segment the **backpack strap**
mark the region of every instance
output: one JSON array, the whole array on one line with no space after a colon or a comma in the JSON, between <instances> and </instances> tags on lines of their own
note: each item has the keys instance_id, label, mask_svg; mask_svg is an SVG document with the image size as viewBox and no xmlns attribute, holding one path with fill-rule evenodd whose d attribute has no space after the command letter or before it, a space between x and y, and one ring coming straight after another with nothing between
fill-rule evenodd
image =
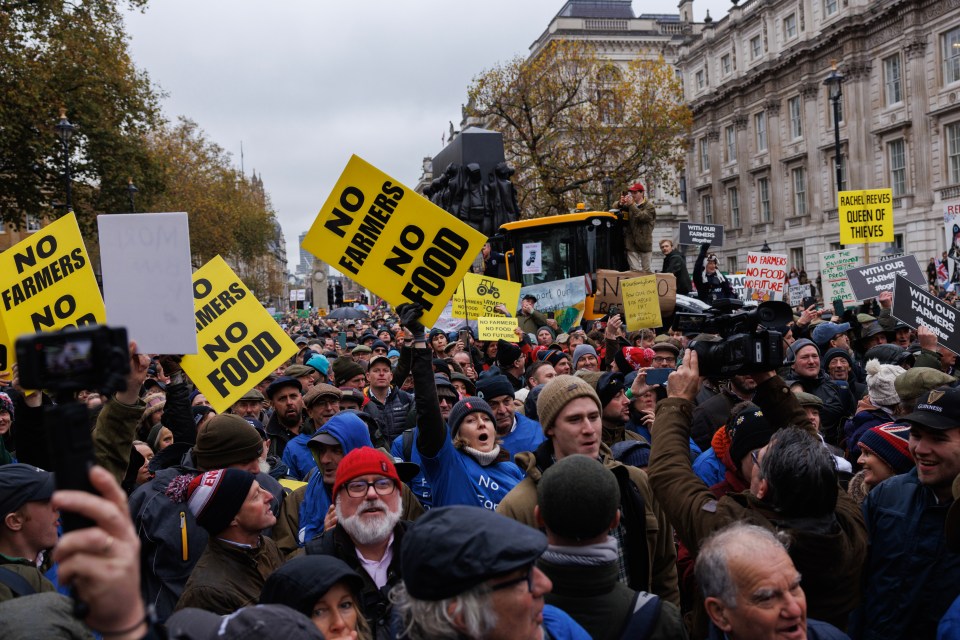
<instances>
[{"instance_id":1,"label":"backpack strap","mask_svg":"<svg viewBox=\"0 0 960 640\"><path fill-rule=\"evenodd\" d=\"M646 592L637 592L632 602L631 615L620 637L624 640L635 638L648 638L659 620L662 607L661 599L657 596Z\"/></svg>"},{"instance_id":2,"label":"backpack strap","mask_svg":"<svg viewBox=\"0 0 960 640\"><path fill-rule=\"evenodd\" d=\"M36 591L24 577L15 572L4 567L0 567L0 583L9 588L16 598L36 594Z\"/></svg>"},{"instance_id":3,"label":"backpack strap","mask_svg":"<svg viewBox=\"0 0 960 640\"><path fill-rule=\"evenodd\" d=\"M412 452L414 437L413 429L407 429L402 432L402 456L404 461L408 462L412 461Z\"/></svg>"}]
</instances>

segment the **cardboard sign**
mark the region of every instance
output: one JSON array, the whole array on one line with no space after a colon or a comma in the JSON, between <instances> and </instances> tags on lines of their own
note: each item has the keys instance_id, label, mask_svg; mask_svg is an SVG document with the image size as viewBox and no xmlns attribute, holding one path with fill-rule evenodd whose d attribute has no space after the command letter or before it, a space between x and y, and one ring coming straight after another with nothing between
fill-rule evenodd
<instances>
[{"instance_id":1,"label":"cardboard sign","mask_svg":"<svg viewBox=\"0 0 960 640\"><path fill-rule=\"evenodd\" d=\"M302 246L319 259L330 264L353 280L396 307L404 303L419 303L425 311L421 320L426 327L433 325L486 241L483 235L354 154L303 241Z\"/></svg>"},{"instance_id":2,"label":"cardboard sign","mask_svg":"<svg viewBox=\"0 0 960 640\"><path fill-rule=\"evenodd\" d=\"M749 252L748 256L744 283L746 300L751 300L760 302L771 301L782 301L784 296L787 272L787 255L759 252Z\"/></svg>"},{"instance_id":3,"label":"cardboard sign","mask_svg":"<svg viewBox=\"0 0 960 640\"><path fill-rule=\"evenodd\" d=\"M909 255L893 260L889 260L847 270L846 274L854 294L858 300L865 300L876 297L883 291L893 291L897 274L903 276L911 282L922 288L926 288L926 277L915 256Z\"/></svg>"},{"instance_id":4,"label":"cardboard sign","mask_svg":"<svg viewBox=\"0 0 960 640\"><path fill-rule=\"evenodd\" d=\"M707 243L714 247L723 247L723 226L721 225L688 223L682 222L679 225L679 244L684 245L694 245L698 246Z\"/></svg>"},{"instance_id":5,"label":"cardboard sign","mask_svg":"<svg viewBox=\"0 0 960 640\"><path fill-rule=\"evenodd\" d=\"M188 220L187 213L102 214L97 217L107 321L112 326L126 327L130 339L137 342L138 350L144 353L173 354L197 354L196 328L193 319L192 270Z\"/></svg>"},{"instance_id":6,"label":"cardboard sign","mask_svg":"<svg viewBox=\"0 0 960 640\"><path fill-rule=\"evenodd\" d=\"M28 237L0 254L0 343L6 347L6 361L0 371L8 371L15 361L14 345L17 338L33 333L55 331L63 328L106 323L106 312L74 213L70 213Z\"/></svg>"},{"instance_id":7,"label":"cardboard sign","mask_svg":"<svg viewBox=\"0 0 960 640\"><path fill-rule=\"evenodd\" d=\"M553 313L561 332L568 332L572 327L580 324L585 311L586 283L584 277L574 277L561 280L524 286L520 291L521 296L531 295L537 298L536 309L543 313ZM519 304L514 309L519 308Z\"/></svg>"},{"instance_id":8,"label":"cardboard sign","mask_svg":"<svg viewBox=\"0 0 960 640\"><path fill-rule=\"evenodd\" d=\"M620 281L650 275L645 273L634 271L621 272L608 270L597 270L597 289L595 293L594 312L605 316L610 305L614 305L623 308L623 301L620 289ZM661 317L672 316L676 306L676 279L674 275L669 273L656 273L657 291L660 307Z\"/></svg>"},{"instance_id":9,"label":"cardboard sign","mask_svg":"<svg viewBox=\"0 0 960 640\"><path fill-rule=\"evenodd\" d=\"M923 286L918 286L899 274L895 276L894 299L892 313L894 317L915 329L925 326L937 335L939 344L956 354L960 354L960 335L957 330L960 317L960 310L946 303L942 300L926 292Z\"/></svg>"},{"instance_id":10,"label":"cardboard sign","mask_svg":"<svg viewBox=\"0 0 960 640\"><path fill-rule=\"evenodd\" d=\"M498 317L478 317L478 339L487 341L502 339L509 342L517 342L518 338L514 330L518 327L518 322L516 318L500 316Z\"/></svg>"},{"instance_id":11,"label":"cardboard sign","mask_svg":"<svg viewBox=\"0 0 960 640\"><path fill-rule=\"evenodd\" d=\"M883 189L848 191L841 191L838 195L839 206L838 210L840 230L840 242L845 245L850 244L884 242L894 242L893 202L892 189Z\"/></svg>"},{"instance_id":12,"label":"cardboard sign","mask_svg":"<svg viewBox=\"0 0 960 640\"><path fill-rule=\"evenodd\" d=\"M809 284L800 284L790 285L788 293L789 295L789 301L791 305L796 306L801 305L804 299L811 295L811 285Z\"/></svg>"},{"instance_id":13,"label":"cardboard sign","mask_svg":"<svg viewBox=\"0 0 960 640\"><path fill-rule=\"evenodd\" d=\"M238 399L299 350L295 344L252 294L221 257L217 256L202 267L193 276L194 317L199 348L198 354L185 356L182 361L183 369L217 412L223 413Z\"/></svg>"},{"instance_id":14,"label":"cardboard sign","mask_svg":"<svg viewBox=\"0 0 960 640\"><path fill-rule=\"evenodd\" d=\"M491 316L498 315L494 308L499 304L503 304L510 314L518 307L521 288L521 284L501 279L484 276L479 274L467 273L464 277L460 287L454 292L452 313L453 317L471 319L475 319L482 316ZM466 307L464 300L466 296Z\"/></svg>"},{"instance_id":15,"label":"cardboard sign","mask_svg":"<svg viewBox=\"0 0 960 640\"><path fill-rule=\"evenodd\" d=\"M834 300L841 299L845 307L856 304L857 300L846 276L848 270L860 264L860 256L856 250L845 249L820 254L820 269L823 299L825 307L830 307Z\"/></svg>"},{"instance_id":16,"label":"cardboard sign","mask_svg":"<svg viewBox=\"0 0 960 640\"><path fill-rule=\"evenodd\" d=\"M657 278L653 275L620 281L620 286L624 305L623 310L626 319L627 331L633 331L646 328L656 328L662 326L657 285Z\"/></svg>"},{"instance_id":17,"label":"cardboard sign","mask_svg":"<svg viewBox=\"0 0 960 640\"><path fill-rule=\"evenodd\" d=\"M540 242L534 243L526 243L522 245L522 274L536 275L542 273L542 246Z\"/></svg>"}]
</instances>

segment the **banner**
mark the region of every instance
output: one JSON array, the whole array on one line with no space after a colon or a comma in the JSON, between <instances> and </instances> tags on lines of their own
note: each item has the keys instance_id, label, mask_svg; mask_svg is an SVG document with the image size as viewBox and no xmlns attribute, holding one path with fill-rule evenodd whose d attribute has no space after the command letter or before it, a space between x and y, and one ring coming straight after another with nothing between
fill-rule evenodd
<instances>
[{"instance_id":1,"label":"banner","mask_svg":"<svg viewBox=\"0 0 960 640\"><path fill-rule=\"evenodd\" d=\"M960 202L944 204L944 219L945 245L947 249L947 271L946 284L960 282Z\"/></svg>"},{"instance_id":2,"label":"banner","mask_svg":"<svg viewBox=\"0 0 960 640\"><path fill-rule=\"evenodd\" d=\"M509 313L513 313L518 308L521 284L478 274L467 273L453 295L453 302L452 315L457 318L476 319L482 316L491 316L498 315L494 308L499 304L503 304ZM464 295L466 295L466 308L464 302Z\"/></svg>"},{"instance_id":3,"label":"banner","mask_svg":"<svg viewBox=\"0 0 960 640\"><path fill-rule=\"evenodd\" d=\"M586 294L586 283L584 277L579 276L561 280L523 286L520 290L520 297L530 295L537 297L536 310L546 314L552 312L562 332L568 332L574 326L579 325L584 314ZM519 302L512 308L508 307L512 313L518 310Z\"/></svg>"},{"instance_id":4,"label":"banner","mask_svg":"<svg viewBox=\"0 0 960 640\"><path fill-rule=\"evenodd\" d=\"M772 301L783 301L787 272L787 255L759 252L749 252L746 266L744 286L745 290L745 299L759 302Z\"/></svg>"},{"instance_id":5,"label":"banner","mask_svg":"<svg viewBox=\"0 0 960 640\"><path fill-rule=\"evenodd\" d=\"M623 308L623 302L620 287L620 281L650 275L636 271L619 272L608 270L597 270L597 289L595 293L594 312L605 315L609 306L614 305ZM660 309L661 317L672 316L676 306L676 279L674 275L669 273L654 273L657 281L657 291Z\"/></svg>"},{"instance_id":6,"label":"banner","mask_svg":"<svg viewBox=\"0 0 960 640\"><path fill-rule=\"evenodd\" d=\"M14 345L17 338L34 333L55 331L63 328L106 323L106 317L104 304L74 214L70 213L38 231L0 254L0 345L4 346L5 354L0 353L0 371L8 371L15 361Z\"/></svg>"},{"instance_id":7,"label":"banner","mask_svg":"<svg viewBox=\"0 0 960 640\"><path fill-rule=\"evenodd\" d=\"M224 412L242 396L299 350L296 345L251 293L222 258L218 255L193 274L194 315L199 349L197 354L185 356L182 361L182 368L218 413Z\"/></svg>"},{"instance_id":8,"label":"banner","mask_svg":"<svg viewBox=\"0 0 960 640\"><path fill-rule=\"evenodd\" d=\"M713 247L723 247L723 225L700 224L681 222L679 225L679 244L684 245L694 245L698 246L708 242Z\"/></svg>"},{"instance_id":9,"label":"banner","mask_svg":"<svg viewBox=\"0 0 960 640\"><path fill-rule=\"evenodd\" d=\"M861 301L876 297L883 291L893 291L896 276L900 275L922 288L926 287L926 277L915 256L909 255L897 259L884 261L861 267L856 267L845 271L855 297Z\"/></svg>"},{"instance_id":10,"label":"banner","mask_svg":"<svg viewBox=\"0 0 960 640\"><path fill-rule=\"evenodd\" d=\"M657 285L657 278L653 275L620 281L620 286L624 305L623 310L626 321L626 331L634 331L646 328L657 328L662 326Z\"/></svg>"},{"instance_id":11,"label":"banner","mask_svg":"<svg viewBox=\"0 0 960 640\"><path fill-rule=\"evenodd\" d=\"M957 325L959 310L940 299L926 292L924 287L916 285L900 275L896 275L895 279L892 315L897 319L916 329L924 325L937 335L939 344L960 356L960 337Z\"/></svg>"},{"instance_id":12,"label":"banner","mask_svg":"<svg viewBox=\"0 0 960 640\"><path fill-rule=\"evenodd\" d=\"M354 154L350 160L303 241L302 246L311 253L396 307L404 303L419 303L425 311L421 320L426 327L433 325L486 241L483 235Z\"/></svg>"},{"instance_id":13,"label":"banner","mask_svg":"<svg viewBox=\"0 0 960 640\"><path fill-rule=\"evenodd\" d=\"M518 340L515 330L518 326L518 322L516 318L499 316L500 317L478 317L478 339L487 341L492 340L503 340L516 343Z\"/></svg>"},{"instance_id":14,"label":"banner","mask_svg":"<svg viewBox=\"0 0 960 640\"><path fill-rule=\"evenodd\" d=\"M100 258L108 325L126 328L129 338L136 341L139 352L154 354L197 354L196 328L193 321L192 266L187 213L102 214L97 217L100 251Z\"/></svg>"},{"instance_id":15,"label":"banner","mask_svg":"<svg viewBox=\"0 0 960 640\"><path fill-rule=\"evenodd\" d=\"M841 191L838 195L839 209L838 213L840 230L840 241L843 245L863 243L894 242L894 229L892 188L869 190Z\"/></svg>"},{"instance_id":16,"label":"banner","mask_svg":"<svg viewBox=\"0 0 960 640\"><path fill-rule=\"evenodd\" d=\"M846 275L848 270L861 264L858 250L850 249L837 250L839 251L820 253L820 270L824 307L830 308L834 300L841 299L845 307L857 304L857 299L853 292Z\"/></svg>"}]
</instances>

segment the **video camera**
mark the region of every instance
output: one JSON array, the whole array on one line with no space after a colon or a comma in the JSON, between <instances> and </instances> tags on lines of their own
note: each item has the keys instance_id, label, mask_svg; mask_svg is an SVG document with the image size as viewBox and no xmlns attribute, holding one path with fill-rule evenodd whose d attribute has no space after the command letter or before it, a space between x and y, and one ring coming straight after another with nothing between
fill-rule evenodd
<instances>
[{"instance_id":1,"label":"video camera","mask_svg":"<svg viewBox=\"0 0 960 640\"><path fill-rule=\"evenodd\" d=\"M726 377L774 370L781 366L784 360L783 335L788 324L793 318L791 308L787 303L775 301L765 302L754 308L745 311L742 301L730 299L721 299L703 313L675 313L673 328L684 333L700 333L715 334L721 337L719 341L693 340L688 347L698 354L700 374L709 377Z\"/></svg>"}]
</instances>

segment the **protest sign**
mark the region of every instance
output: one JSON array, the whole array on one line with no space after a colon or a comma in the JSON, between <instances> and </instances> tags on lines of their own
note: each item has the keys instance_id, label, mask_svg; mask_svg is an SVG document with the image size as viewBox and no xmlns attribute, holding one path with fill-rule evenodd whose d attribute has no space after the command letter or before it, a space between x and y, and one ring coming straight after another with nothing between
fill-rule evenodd
<instances>
[{"instance_id":1,"label":"protest sign","mask_svg":"<svg viewBox=\"0 0 960 640\"><path fill-rule=\"evenodd\" d=\"M947 273L946 284L960 282L960 202L953 202L944 204L944 228L947 251L946 269Z\"/></svg>"},{"instance_id":2,"label":"protest sign","mask_svg":"<svg viewBox=\"0 0 960 640\"><path fill-rule=\"evenodd\" d=\"M594 307L594 313L605 315L609 306L614 305L623 308L623 302L619 284L623 280L649 275L638 271L629 271L621 272L601 269L597 271L597 288L595 292ZM655 276L657 280L657 288L661 317L671 316L676 306L676 279L674 275L669 273L656 273Z\"/></svg>"},{"instance_id":3,"label":"protest sign","mask_svg":"<svg viewBox=\"0 0 960 640\"><path fill-rule=\"evenodd\" d=\"M809 283L807 284L791 284L788 291L789 299L789 303L794 306L802 305L803 300L811 295L811 287Z\"/></svg>"},{"instance_id":4,"label":"protest sign","mask_svg":"<svg viewBox=\"0 0 960 640\"><path fill-rule=\"evenodd\" d=\"M744 285L745 291L745 299L759 302L783 300L787 271L787 255L759 252L749 252L747 262Z\"/></svg>"},{"instance_id":5,"label":"protest sign","mask_svg":"<svg viewBox=\"0 0 960 640\"><path fill-rule=\"evenodd\" d=\"M0 322L3 331L2 342L6 349L6 371L15 361L14 344L17 338L33 333L55 331L63 328L106 323L105 309L75 216L70 213L33 234L0 254Z\"/></svg>"},{"instance_id":6,"label":"protest sign","mask_svg":"<svg viewBox=\"0 0 960 640\"><path fill-rule=\"evenodd\" d=\"M522 274L536 275L542 273L542 247L539 241L534 243L526 243L522 245L521 255L522 257Z\"/></svg>"},{"instance_id":7,"label":"protest sign","mask_svg":"<svg viewBox=\"0 0 960 640\"><path fill-rule=\"evenodd\" d=\"M745 288L746 274L724 274L730 284L733 291L737 298L743 301L746 301L746 292Z\"/></svg>"},{"instance_id":8,"label":"protest sign","mask_svg":"<svg viewBox=\"0 0 960 640\"><path fill-rule=\"evenodd\" d=\"M483 235L357 156L352 156L301 245L319 259L330 264L395 307L405 303L418 303L425 309L421 321L427 326L432 326L482 248L486 239Z\"/></svg>"},{"instance_id":9,"label":"protest sign","mask_svg":"<svg viewBox=\"0 0 960 640\"><path fill-rule=\"evenodd\" d=\"M623 280L620 284L624 306L623 311L626 321L626 330L631 331L647 328L659 328L662 324L657 286L657 278L653 275Z\"/></svg>"},{"instance_id":10,"label":"protest sign","mask_svg":"<svg viewBox=\"0 0 960 640\"><path fill-rule=\"evenodd\" d=\"M489 316L498 315L494 308L499 304L503 304L511 314L518 307L521 288L521 284L505 280L472 273L467 273L464 277L460 287L454 292L452 313L453 317L471 319L475 319L482 316ZM466 307L463 301L466 297Z\"/></svg>"},{"instance_id":11,"label":"protest sign","mask_svg":"<svg viewBox=\"0 0 960 640\"><path fill-rule=\"evenodd\" d=\"M825 306L829 308L834 300L840 299L845 306L856 304L857 299L852 290L846 275L848 270L860 264L860 258L856 250L846 249L832 252L820 253L820 270L823 300Z\"/></svg>"},{"instance_id":12,"label":"protest sign","mask_svg":"<svg viewBox=\"0 0 960 640\"><path fill-rule=\"evenodd\" d=\"M700 245L707 243L714 247L723 247L723 225L701 224L681 222L679 225L679 244L684 245Z\"/></svg>"},{"instance_id":13,"label":"protest sign","mask_svg":"<svg viewBox=\"0 0 960 640\"><path fill-rule=\"evenodd\" d=\"M218 255L193 274L194 318L199 348L197 355L186 355L182 361L183 369L217 412L223 413L238 399L299 350L297 347L222 258Z\"/></svg>"},{"instance_id":14,"label":"protest sign","mask_svg":"<svg viewBox=\"0 0 960 640\"><path fill-rule=\"evenodd\" d=\"M560 328L561 332L568 332L572 327L581 323L585 308L586 288L585 277L580 276L561 280L523 286L520 291L520 296L532 295L537 298L536 309L542 313L552 313ZM512 312L518 308L519 304L514 307L507 307Z\"/></svg>"},{"instance_id":15,"label":"protest sign","mask_svg":"<svg viewBox=\"0 0 960 640\"><path fill-rule=\"evenodd\" d=\"M861 243L894 242L893 200L891 188L885 189L844 191L838 192L839 210L840 241L842 245Z\"/></svg>"},{"instance_id":16,"label":"protest sign","mask_svg":"<svg viewBox=\"0 0 960 640\"><path fill-rule=\"evenodd\" d=\"M960 334L958 334L958 322L959 310L925 291L923 286L918 286L897 273L895 277L893 308L891 312L894 317L915 329L923 325L937 335L938 343L956 354L960 354Z\"/></svg>"},{"instance_id":17,"label":"protest sign","mask_svg":"<svg viewBox=\"0 0 960 640\"><path fill-rule=\"evenodd\" d=\"M518 327L518 322L516 318L510 317L499 316L497 317L482 317L478 318L478 339L487 341L501 339L510 342L517 342L518 338L514 330Z\"/></svg>"},{"instance_id":18,"label":"protest sign","mask_svg":"<svg viewBox=\"0 0 960 640\"><path fill-rule=\"evenodd\" d=\"M196 354L197 350L196 328L193 319L192 271L188 219L186 213L101 214L97 217L107 321L112 326L126 327L129 338L137 342L138 349L144 353Z\"/></svg>"},{"instance_id":19,"label":"protest sign","mask_svg":"<svg viewBox=\"0 0 960 640\"><path fill-rule=\"evenodd\" d=\"M915 256L908 255L895 260L889 260L865 266L848 269L846 274L855 297L861 301L876 297L883 291L893 291L896 276L900 275L922 288L926 286L926 277Z\"/></svg>"}]
</instances>

